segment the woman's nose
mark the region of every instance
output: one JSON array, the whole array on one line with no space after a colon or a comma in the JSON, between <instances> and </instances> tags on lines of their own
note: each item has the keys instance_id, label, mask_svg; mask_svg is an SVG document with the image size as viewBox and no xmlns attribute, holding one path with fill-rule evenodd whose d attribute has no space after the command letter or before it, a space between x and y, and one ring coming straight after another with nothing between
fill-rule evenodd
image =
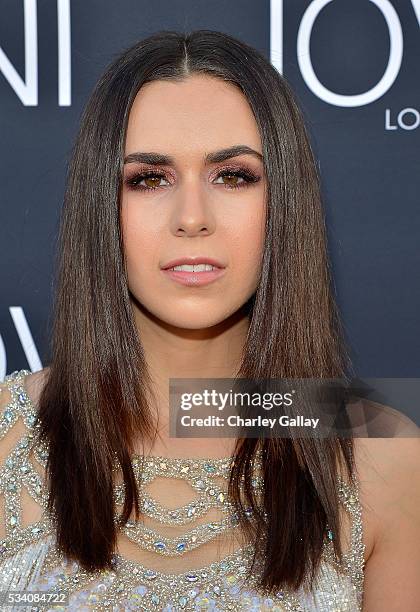
<instances>
[{"instance_id":1,"label":"woman's nose","mask_svg":"<svg viewBox=\"0 0 420 612\"><path fill-rule=\"evenodd\" d=\"M194 176L185 181L174 196L173 206L170 223L172 232L177 235L184 235L193 236L197 234L211 234L215 228L215 220L214 211L211 205L211 196L202 181L198 177Z\"/></svg>"}]
</instances>

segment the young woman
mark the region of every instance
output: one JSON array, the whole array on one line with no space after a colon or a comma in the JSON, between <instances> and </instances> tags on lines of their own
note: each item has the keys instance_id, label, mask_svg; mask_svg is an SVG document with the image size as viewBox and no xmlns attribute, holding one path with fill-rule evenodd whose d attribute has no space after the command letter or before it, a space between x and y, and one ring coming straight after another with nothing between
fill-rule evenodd
<instances>
[{"instance_id":1,"label":"young woman","mask_svg":"<svg viewBox=\"0 0 420 612\"><path fill-rule=\"evenodd\" d=\"M74 610L352 610L414 612L420 600L420 502L419 439L403 418L393 439L340 438L174 438L169 436L169 378L331 378L348 376L351 369L331 288L319 179L302 116L287 82L258 51L225 34L202 30L187 35L162 31L136 44L115 60L100 79L85 109L71 161L59 239L59 255L50 366L32 375L25 369L9 375L1 386L1 453L0 490L4 499L0 553L0 583L2 590L42 591ZM198 267L167 271L183 265L215 265L213 272ZM53 605L32 598L30 605L45 609Z\"/></svg>"}]
</instances>

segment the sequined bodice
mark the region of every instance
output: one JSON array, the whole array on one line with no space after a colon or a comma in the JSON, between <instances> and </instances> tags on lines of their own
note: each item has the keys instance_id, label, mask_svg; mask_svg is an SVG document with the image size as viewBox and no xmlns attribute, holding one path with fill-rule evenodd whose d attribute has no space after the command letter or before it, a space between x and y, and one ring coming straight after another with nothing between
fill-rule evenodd
<instances>
[{"instance_id":1,"label":"sequined bodice","mask_svg":"<svg viewBox=\"0 0 420 612\"><path fill-rule=\"evenodd\" d=\"M331 610L348 611L361 610L363 586L363 552L361 510L356 479L351 485L340 480L339 497L351 521L350 546L344 557L344 563L341 567L335 562L331 542L327 536L316 590L308 592L301 589L297 592L280 591L269 596L257 590L257 571L251 580L242 581L251 559L252 546L244 541L238 548L238 516L227 494L227 483L232 459L182 459L133 456L132 464L141 495L141 520L130 520L124 526L118 521L124 498L124 485L116 483L114 493L117 511L114 519L122 536L151 562L141 562L117 552L113 554L113 570L86 574L79 566L58 554L54 544L54 520L47 512L47 489L41 474L46 465L47 450L35 443L34 421L36 413L24 387L24 377L30 372L21 369L6 377L2 390L11 395L0 416L0 438L7 437L20 417L26 429L9 453L0 471L0 492L4 497L4 537L0 541L0 588L68 593L70 610L142 610L146 611L204 610L289 610L300 611ZM161 478L191 487L193 498L183 502L173 491L166 505L156 493L165 491ZM23 519L23 491L40 508L39 519L28 523ZM258 497L262 491L261 454L257 453L252 483ZM232 543L232 552L216 555L214 562L208 562L218 549L213 545L219 541ZM193 559L195 568L183 569L187 559Z\"/></svg>"}]
</instances>

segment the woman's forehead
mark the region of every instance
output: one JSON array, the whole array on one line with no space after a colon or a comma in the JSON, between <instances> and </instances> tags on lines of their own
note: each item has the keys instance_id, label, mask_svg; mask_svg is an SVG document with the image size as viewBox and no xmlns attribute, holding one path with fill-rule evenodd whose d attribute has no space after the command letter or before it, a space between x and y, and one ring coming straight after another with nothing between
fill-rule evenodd
<instances>
[{"instance_id":1,"label":"woman's forehead","mask_svg":"<svg viewBox=\"0 0 420 612\"><path fill-rule=\"evenodd\" d=\"M139 91L131 108L127 130L126 143L126 153L141 145L142 150L157 150L157 146L167 152L168 148L175 150L183 148L197 150L213 150L243 142L254 148L260 148L260 137L253 113L245 97L237 87L216 78L199 75L194 75L182 81L166 81L162 80L146 83Z\"/></svg>"}]
</instances>

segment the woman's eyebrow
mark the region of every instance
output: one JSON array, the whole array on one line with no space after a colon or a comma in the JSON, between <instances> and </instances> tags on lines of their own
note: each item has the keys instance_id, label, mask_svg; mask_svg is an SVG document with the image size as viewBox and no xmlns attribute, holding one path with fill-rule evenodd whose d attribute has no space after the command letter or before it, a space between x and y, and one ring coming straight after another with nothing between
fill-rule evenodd
<instances>
[{"instance_id":1,"label":"woman's eyebrow","mask_svg":"<svg viewBox=\"0 0 420 612\"><path fill-rule=\"evenodd\" d=\"M259 152L246 145L236 145L234 146L209 153L205 157L205 164L219 163L236 156L247 154L255 156L261 161L263 158L262 154ZM144 163L150 165L175 165L175 161L173 157L167 155L154 152L135 152L126 156L124 160L124 164L133 163Z\"/></svg>"}]
</instances>

